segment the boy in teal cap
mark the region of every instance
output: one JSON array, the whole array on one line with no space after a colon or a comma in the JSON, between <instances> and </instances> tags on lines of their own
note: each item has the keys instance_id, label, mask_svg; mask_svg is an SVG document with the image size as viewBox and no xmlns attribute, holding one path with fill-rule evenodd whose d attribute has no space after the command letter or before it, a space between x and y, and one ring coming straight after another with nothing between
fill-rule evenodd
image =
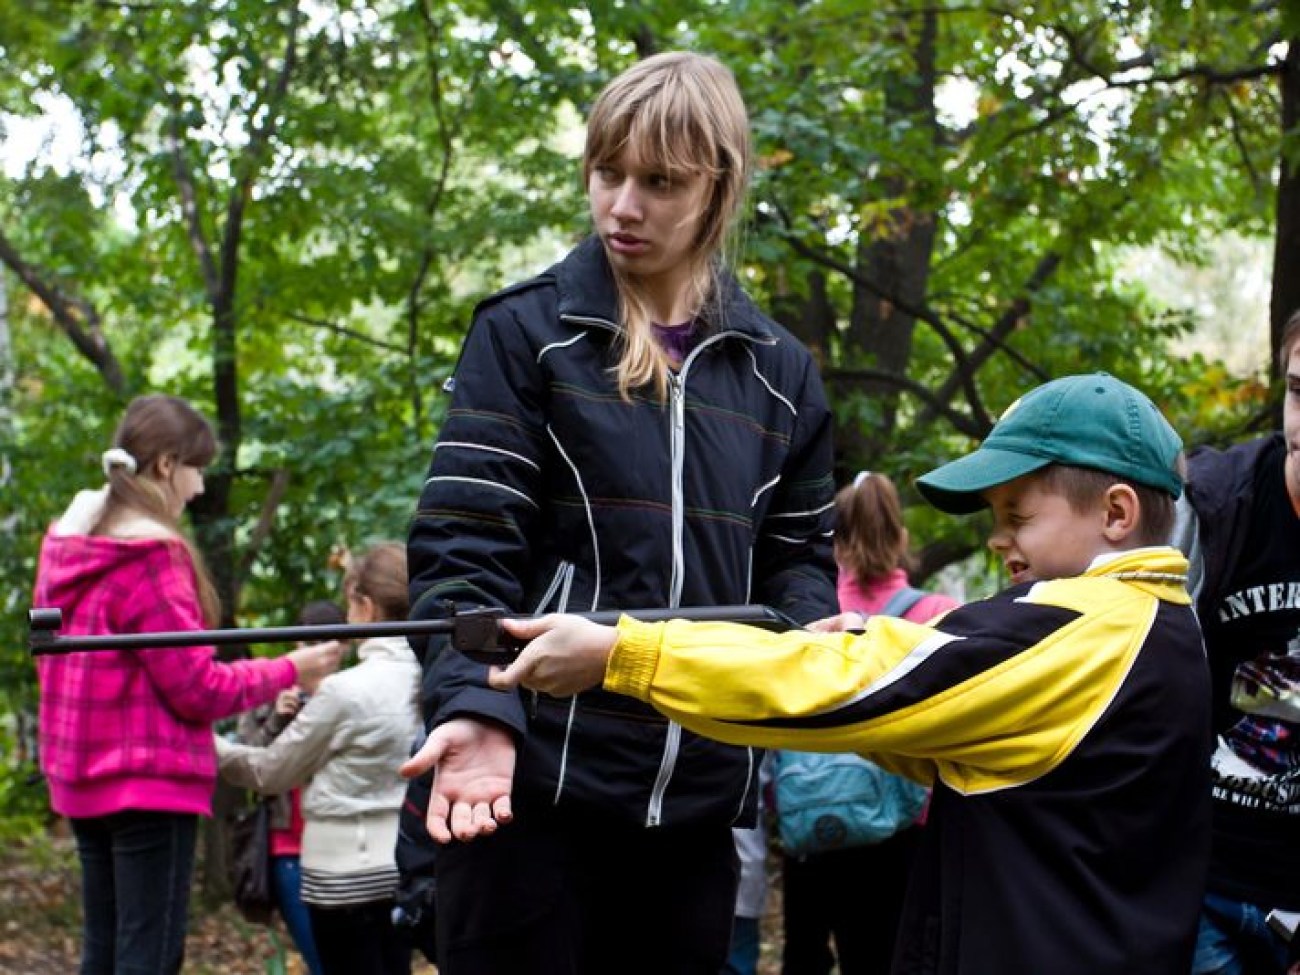
<instances>
[{"instance_id":1,"label":"boy in teal cap","mask_svg":"<svg viewBox=\"0 0 1300 975\"><path fill-rule=\"evenodd\" d=\"M731 624L643 623L624 617L615 628L564 615L507 624L512 633L532 641L514 664L488 678L498 688L521 685L552 694L570 694L596 684L646 701L693 731L741 745L859 753L933 787L933 798L900 929L894 972L1043 975L1184 975L1189 969L1208 855L1209 683L1199 630L1185 587L1187 561L1166 544L1180 487L1181 441L1147 396L1111 376L1093 373L1049 382L1012 404L977 451L919 478L919 490L935 507L957 514L992 508L991 549L1004 560L1012 585L994 597L962 606L926 627L895 618L843 614L816 626L824 632L772 633ZM462 839L496 827L497 819L466 795L466 808L449 811Z\"/></svg>"}]
</instances>

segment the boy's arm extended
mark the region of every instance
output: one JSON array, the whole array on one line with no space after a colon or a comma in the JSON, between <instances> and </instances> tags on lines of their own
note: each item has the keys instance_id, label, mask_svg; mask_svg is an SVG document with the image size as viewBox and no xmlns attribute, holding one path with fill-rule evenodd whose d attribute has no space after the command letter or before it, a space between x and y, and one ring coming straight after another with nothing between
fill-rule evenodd
<instances>
[{"instance_id":1,"label":"boy's arm extended","mask_svg":"<svg viewBox=\"0 0 1300 975\"><path fill-rule=\"evenodd\" d=\"M995 598L956 609L933 628L894 618L874 617L862 634L789 632L779 634L731 624L674 622L646 624L623 618L616 630L565 617L508 624L518 637L538 637L494 686L519 683L565 694L602 681L606 689L642 699L692 731L729 743L817 751L855 751L922 780L938 773L952 787L970 792L1027 781L1050 770L1064 758L1108 705L1140 648L1156 602L1136 588L1100 580L1081 589L1075 579L1043 586L1037 597Z\"/></svg>"}]
</instances>

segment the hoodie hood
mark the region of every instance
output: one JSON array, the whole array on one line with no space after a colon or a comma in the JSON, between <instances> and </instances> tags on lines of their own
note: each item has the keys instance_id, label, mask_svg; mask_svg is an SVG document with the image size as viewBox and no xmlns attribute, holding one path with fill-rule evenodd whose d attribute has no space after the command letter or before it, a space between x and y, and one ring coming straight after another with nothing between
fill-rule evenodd
<instances>
[{"instance_id":1,"label":"hoodie hood","mask_svg":"<svg viewBox=\"0 0 1300 975\"><path fill-rule=\"evenodd\" d=\"M79 492L61 518L51 525L42 545L35 603L36 607L56 607L64 611L65 634L76 632L75 620L83 615L73 611L87 596L101 589L107 578L126 564L138 562L143 555L156 547L184 546L178 537L160 534L164 529L159 523L146 519L131 519L131 533L145 536L125 538L86 534L98 520L107 496L107 487L99 490Z\"/></svg>"}]
</instances>

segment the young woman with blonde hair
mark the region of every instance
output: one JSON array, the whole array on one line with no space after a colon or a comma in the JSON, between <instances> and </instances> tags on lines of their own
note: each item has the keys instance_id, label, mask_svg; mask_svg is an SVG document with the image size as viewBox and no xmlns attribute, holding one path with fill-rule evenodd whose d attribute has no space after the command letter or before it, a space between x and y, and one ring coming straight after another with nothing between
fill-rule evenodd
<instances>
[{"instance_id":1,"label":"young woman with blonde hair","mask_svg":"<svg viewBox=\"0 0 1300 975\"><path fill-rule=\"evenodd\" d=\"M325 645L297 650L280 658L220 663L212 647L82 652L39 657L37 665L41 689L39 728L41 759L55 812L70 818L83 873L83 973L171 973L181 969L198 816L209 815L217 768L210 723L269 701L296 682L313 682L338 666L338 648ZM43 540L36 583L34 605L61 608L66 635L186 631L217 625L220 605L198 552L179 527L184 507L203 490L203 470L217 454L216 438L208 421L183 399L151 394L131 401L102 462L108 484L100 490L81 491Z\"/></svg>"},{"instance_id":2,"label":"young woman with blonde hair","mask_svg":"<svg viewBox=\"0 0 1300 975\"><path fill-rule=\"evenodd\" d=\"M741 209L751 158L746 110L731 72L711 57L675 51L646 58L610 82L591 108L582 168L595 232L552 268L481 303L448 389L453 393L408 541L414 619L487 604L517 613L767 603L805 622L834 612L830 417L812 357L801 344L757 309L726 269L724 245ZM444 975L667 972L717 975L727 956L737 877L731 827L753 824L758 754L698 738L646 708L596 692L567 698L490 691L483 667L436 643L424 649L424 709L431 736L404 771L415 776L436 767L427 825L439 843L436 871L439 969Z\"/></svg>"}]
</instances>

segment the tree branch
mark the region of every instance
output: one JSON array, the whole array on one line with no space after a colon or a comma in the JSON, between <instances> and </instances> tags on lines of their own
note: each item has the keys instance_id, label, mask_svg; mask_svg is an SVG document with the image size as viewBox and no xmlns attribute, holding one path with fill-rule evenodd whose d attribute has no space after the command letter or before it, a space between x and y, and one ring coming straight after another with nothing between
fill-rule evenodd
<instances>
[{"instance_id":1,"label":"tree branch","mask_svg":"<svg viewBox=\"0 0 1300 975\"><path fill-rule=\"evenodd\" d=\"M1063 38L1070 55L1070 61L1082 68L1090 75L1103 81L1108 88L1129 88L1155 84L1174 84L1197 77L1209 84L1230 84L1237 81L1254 79L1280 73L1282 65L1250 65L1232 69L1222 69L1203 64L1191 65L1164 75L1152 74L1143 78L1117 79L1116 75L1142 68L1154 68L1159 64L1161 52L1158 48L1145 51L1131 58L1118 62L1110 72L1100 68L1087 53L1087 43L1081 40L1076 33L1061 23L1048 26Z\"/></svg>"},{"instance_id":2,"label":"tree branch","mask_svg":"<svg viewBox=\"0 0 1300 975\"><path fill-rule=\"evenodd\" d=\"M937 397L944 402L954 394L957 388L970 378L962 373L969 369L971 376L997 351L1004 351L1008 348L1005 339L1023 317L1029 313L1034 293L1054 274L1061 262L1061 256L1051 251L1039 261L1027 281L1021 295L1014 299L982 341L968 356L966 362L957 364L952 374L937 391ZM1020 359L1021 363L1032 369L1037 377L1044 380L1048 378L1042 371ZM921 418L921 423L932 417L937 411L932 406Z\"/></svg>"},{"instance_id":3,"label":"tree branch","mask_svg":"<svg viewBox=\"0 0 1300 975\"><path fill-rule=\"evenodd\" d=\"M250 535L249 541L242 556L236 587L241 587L247 578L262 547L271 533L278 508L289 486L290 474L288 468L278 468L274 472L257 521Z\"/></svg>"},{"instance_id":4,"label":"tree branch","mask_svg":"<svg viewBox=\"0 0 1300 975\"><path fill-rule=\"evenodd\" d=\"M233 169L236 179L226 206L226 218L221 241L220 292L228 298L233 295L238 267L238 251L242 236L242 220L267 147L278 130L280 109L286 97L291 79L297 66L297 38L302 16L301 7L296 2L291 5L290 20L286 31L281 66L265 98L256 98L248 116L250 139ZM257 121L260 114L263 121Z\"/></svg>"},{"instance_id":5,"label":"tree branch","mask_svg":"<svg viewBox=\"0 0 1300 975\"><path fill-rule=\"evenodd\" d=\"M982 439L992 427L992 421L986 417L982 418L973 417L951 408L948 400L942 398L926 386L907 376L878 369L866 368L831 368L822 369L823 380L829 385L867 382L891 387L911 394L924 403L931 413L944 417L958 431L974 439Z\"/></svg>"},{"instance_id":6,"label":"tree branch","mask_svg":"<svg viewBox=\"0 0 1300 975\"><path fill-rule=\"evenodd\" d=\"M918 306L892 293L856 267L804 242L789 227L789 221L777 205L783 224L777 231L797 253L846 277L851 281L880 298L891 303L905 314L929 325L944 343L956 362L960 364L966 360L966 352L940 317L929 308ZM968 402L978 422L991 423L973 379L973 370L970 381L962 384Z\"/></svg>"},{"instance_id":7,"label":"tree branch","mask_svg":"<svg viewBox=\"0 0 1300 975\"><path fill-rule=\"evenodd\" d=\"M1241 157L1243 165L1247 172L1257 196L1264 194L1266 186L1254 164L1242 133L1241 120L1233 103L1231 95L1222 89L1216 89L1227 110L1229 131Z\"/></svg>"},{"instance_id":8,"label":"tree branch","mask_svg":"<svg viewBox=\"0 0 1300 975\"><path fill-rule=\"evenodd\" d=\"M350 328L330 321L318 319L292 312L283 312L284 317L309 326L325 330L401 355L405 355L407 350L403 347L394 343L386 342Z\"/></svg>"},{"instance_id":9,"label":"tree branch","mask_svg":"<svg viewBox=\"0 0 1300 975\"><path fill-rule=\"evenodd\" d=\"M102 320L96 308L87 299L65 293L48 272L24 260L10 240L0 231L0 259L45 306L50 312L56 324L72 342L77 351L92 364L111 391L122 397L126 392L126 382L120 365L102 330Z\"/></svg>"},{"instance_id":10,"label":"tree branch","mask_svg":"<svg viewBox=\"0 0 1300 975\"><path fill-rule=\"evenodd\" d=\"M199 203L196 182L184 154L184 141L181 129L181 106L178 100L173 100L173 109L169 121L169 149L172 161L172 172L178 189L187 238L198 261L205 288L205 293L210 297L216 293L219 283L218 271L203 225L201 207Z\"/></svg>"}]
</instances>

